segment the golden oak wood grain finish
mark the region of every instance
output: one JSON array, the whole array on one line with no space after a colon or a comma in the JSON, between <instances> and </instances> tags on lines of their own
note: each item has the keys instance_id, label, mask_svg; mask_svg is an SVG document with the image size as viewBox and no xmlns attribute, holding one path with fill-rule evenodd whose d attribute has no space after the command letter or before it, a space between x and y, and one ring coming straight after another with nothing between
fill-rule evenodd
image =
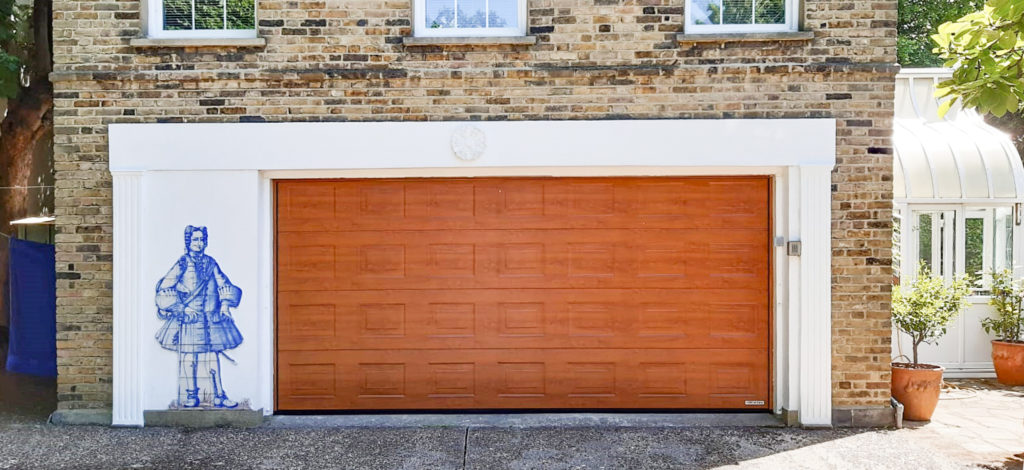
<instances>
[{"instance_id":1,"label":"golden oak wood grain finish","mask_svg":"<svg viewBox=\"0 0 1024 470\"><path fill-rule=\"evenodd\" d=\"M362 409L637 408L766 408L770 403L770 180L766 177L721 178L515 178L283 181L277 183L277 401L280 410Z\"/></svg>"}]
</instances>

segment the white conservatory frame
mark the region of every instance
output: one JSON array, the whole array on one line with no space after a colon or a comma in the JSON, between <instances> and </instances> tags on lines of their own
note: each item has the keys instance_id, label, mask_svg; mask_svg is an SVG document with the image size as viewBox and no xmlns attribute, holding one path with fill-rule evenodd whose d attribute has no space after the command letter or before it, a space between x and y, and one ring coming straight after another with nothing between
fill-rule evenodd
<instances>
[{"instance_id":1,"label":"white conservatory frame","mask_svg":"<svg viewBox=\"0 0 1024 470\"><path fill-rule=\"evenodd\" d=\"M932 97L935 85L951 76L951 70L928 68L924 69L905 69L897 75L894 132L894 240L894 278L904 285L915 279L918 260L922 259L915 225L918 212L944 213L942 219L948 218L954 230L943 230L943 221L932 219L932 254L927 257L934 270L948 279L966 271L967 219L983 218L982 234L986 239L997 230L993 222L999 211L1009 219L1010 235L1012 241L1009 247L997 246L982 254L983 272L992 269L996 252L1008 247L1011 251L1006 267L1013 269L1015 278L1024 275L1021 264L1024 259L1024 227L1021 222L1024 199L1024 165L1008 137L984 122L978 114L955 105L943 119L936 114L940 101ZM944 366L948 377L993 377L989 337L981 328L980 320L990 314L989 297L981 290L969 297L970 306L954 323L936 345L923 345L920 361ZM910 339L894 330L893 341L893 358L910 355ZM991 210L992 217L986 217L976 211ZM953 256L945 256L944 250L950 250Z\"/></svg>"}]
</instances>

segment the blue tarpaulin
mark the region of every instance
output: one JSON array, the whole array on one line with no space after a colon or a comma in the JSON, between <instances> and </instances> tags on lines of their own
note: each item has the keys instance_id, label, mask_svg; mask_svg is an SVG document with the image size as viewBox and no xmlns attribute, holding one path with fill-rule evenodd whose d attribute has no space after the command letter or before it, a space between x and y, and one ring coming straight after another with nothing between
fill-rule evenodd
<instances>
[{"instance_id":1,"label":"blue tarpaulin","mask_svg":"<svg viewBox=\"0 0 1024 470\"><path fill-rule=\"evenodd\" d=\"M54 246L16 239L10 239L10 338L6 368L14 372L42 376L56 377L56 296L55 251Z\"/></svg>"}]
</instances>

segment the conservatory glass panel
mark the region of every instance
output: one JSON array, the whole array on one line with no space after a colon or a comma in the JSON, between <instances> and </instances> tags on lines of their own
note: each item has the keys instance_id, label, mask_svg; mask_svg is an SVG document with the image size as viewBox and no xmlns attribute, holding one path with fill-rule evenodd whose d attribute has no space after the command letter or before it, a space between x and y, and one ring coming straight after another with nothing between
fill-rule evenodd
<instances>
[{"instance_id":1,"label":"conservatory glass panel","mask_svg":"<svg viewBox=\"0 0 1024 470\"><path fill-rule=\"evenodd\" d=\"M893 212L892 251L892 263L893 285L900 285L902 252L900 248L903 242L901 237L902 229L902 212L898 209Z\"/></svg>"},{"instance_id":2,"label":"conservatory glass panel","mask_svg":"<svg viewBox=\"0 0 1024 470\"><path fill-rule=\"evenodd\" d=\"M1012 269L1013 265L1013 232L1014 216L1012 207L997 207L993 209L994 220L992 238L992 246L993 268L997 270L1008 269Z\"/></svg>"},{"instance_id":3,"label":"conservatory glass panel","mask_svg":"<svg viewBox=\"0 0 1024 470\"><path fill-rule=\"evenodd\" d=\"M1012 244L1013 212L1011 207L994 207L968 210L966 215L965 252L965 273L977 280L975 287L977 294L988 295L990 279L984 274L1011 268L1013 252Z\"/></svg>"},{"instance_id":4,"label":"conservatory glass panel","mask_svg":"<svg viewBox=\"0 0 1024 470\"><path fill-rule=\"evenodd\" d=\"M956 230L955 211L914 211L912 222L912 240L917 241L915 265L919 263L924 265L934 275L939 275L945 278L951 278L954 272L955 249L954 244Z\"/></svg>"}]
</instances>

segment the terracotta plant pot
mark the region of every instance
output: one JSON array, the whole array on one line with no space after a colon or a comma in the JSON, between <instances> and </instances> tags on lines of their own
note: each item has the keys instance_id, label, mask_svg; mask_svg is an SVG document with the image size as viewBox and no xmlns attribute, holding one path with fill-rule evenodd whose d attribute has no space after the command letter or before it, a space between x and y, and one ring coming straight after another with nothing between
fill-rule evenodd
<instances>
[{"instance_id":1,"label":"terracotta plant pot","mask_svg":"<svg viewBox=\"0 0 1024 470\"><path fill-rule=\"evenodd\" d=\"M893 397L904 405L904 411L903 420L926 421L930 420L939 400L942 382L943 367L925 364L891 363L892 372L891 391Z\"/></svg>"},{"instance_id":2,"label":"terracotta plant pot","mask_svg":"<svg viewBox=\"0 0 1024 470\"><path fill-rule=\"evenodd\" d=\"M1005 385L1017 386L1024 385L1024 343L992 340L992 356L998 382Z\"/></svg>"}]
</instances>

